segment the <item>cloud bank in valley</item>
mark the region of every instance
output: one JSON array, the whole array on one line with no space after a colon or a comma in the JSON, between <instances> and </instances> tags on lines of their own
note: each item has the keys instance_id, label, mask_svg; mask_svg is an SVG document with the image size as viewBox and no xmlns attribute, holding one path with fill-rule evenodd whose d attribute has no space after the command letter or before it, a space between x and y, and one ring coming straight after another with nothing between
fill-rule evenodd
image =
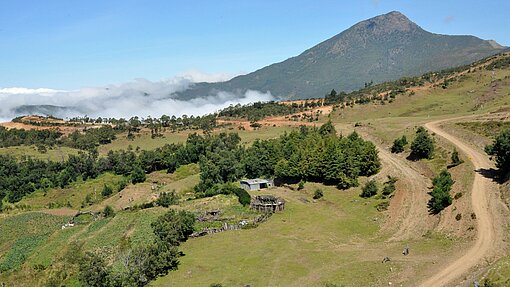
<instances>
[{"instance_id":1,"label":"cloud bank in valley","mask_svg":"<svg viewBox=\"0 0 510 287\"><path fill-rule=\"evenodd\" d=\"M110 85L102 87L84 88L74 91L66 91L43 88L36 89L20 88L0 88L0 121L7 121L17 116L26 114L28 110L33 112L33 106L55 106L60 108L49 107L52 111L52 115L65 118L77 116L129 118L133 116L148 117L146 116L159 117L164 114L177 116L188 115L202 115L215 112L230 105L241 104L246 104L258 101L269 101L274 99L270 93L264 93L249 90L242 95L223 92L218 92L214 95L186 100L176 99L173 94L188 89L196 82L209 82L224 81L230 79L233 75L223 74L206 74L195 71L190 71L174 78L158 81L151 81L144 79L138 79L118 85Z\"/></svg>"}]
</instances>

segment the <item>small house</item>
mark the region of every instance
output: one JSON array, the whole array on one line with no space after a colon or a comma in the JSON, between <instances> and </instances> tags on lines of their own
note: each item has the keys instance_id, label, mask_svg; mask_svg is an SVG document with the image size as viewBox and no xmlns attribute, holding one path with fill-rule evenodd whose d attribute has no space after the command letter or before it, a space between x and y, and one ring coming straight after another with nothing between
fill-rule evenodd
<instances>
[{"instance_id":1,"label":"small house","mask_svg":"<svg viewBox=\"0 0 510 287\"><path fill-rule=\"evenodd\" d=\"M246 180L241 180L240 182L241 188L242 188L249 191L265 189L273 186L273 182L272 180L264 179L248 179Z\"/></svg>"}]
</instances>

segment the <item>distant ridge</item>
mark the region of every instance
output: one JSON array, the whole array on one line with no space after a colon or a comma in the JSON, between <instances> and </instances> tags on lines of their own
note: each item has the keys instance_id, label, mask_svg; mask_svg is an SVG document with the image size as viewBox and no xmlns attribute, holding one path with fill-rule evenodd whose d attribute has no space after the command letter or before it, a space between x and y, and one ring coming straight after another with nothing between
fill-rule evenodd
<instances>
[{"instance_id":1,"label":"distant ridge","mask_svg":"<svg viewBox=\"0 0 510 287\"><path fill-rule=\"evenodd\" d=\"M358 23L339 34L307 50L299 55L248 74L236 77L226 82L216 83L199 83L189 90L176 94L177 98L191 98L208 96L219 91L226 91L240 94L248 90L268 91L280 99L295 99L321 97L331 89L350 91L363 87L364 83L372 81L376 83L397 79L404 76L412 76L471 63L491 55L499 53L507 48L492 40L483 40L473 36L453 36L430 33L424 30L399 12L394 11Z\"/></svg>"}]
</instances>

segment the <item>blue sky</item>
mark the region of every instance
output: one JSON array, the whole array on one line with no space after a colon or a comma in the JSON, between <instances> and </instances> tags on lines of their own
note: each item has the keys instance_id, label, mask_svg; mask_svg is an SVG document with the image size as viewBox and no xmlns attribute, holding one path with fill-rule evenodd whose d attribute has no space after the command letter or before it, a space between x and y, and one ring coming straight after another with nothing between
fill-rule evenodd
<instances>
[{"instance_id":1,"label":"blue sky","mask_svg":"<svg viewBox=\"0 0 510 287\"><path fill-rule=\"evenodd\" d=\"M400 11L426 30L443 34L470 34L486 39L493 39L504 45L510 46L509 19L510 1L457 1L375 0L357 1L220 1L146 1L124 0L120 1L66 0L28 1L0 1L0 88L12 87L68 89L126 82L136 78L159 80L190 71L235 74L249 72L295 55L365 19L394 10Z\"/></svg>"}]
</instances>

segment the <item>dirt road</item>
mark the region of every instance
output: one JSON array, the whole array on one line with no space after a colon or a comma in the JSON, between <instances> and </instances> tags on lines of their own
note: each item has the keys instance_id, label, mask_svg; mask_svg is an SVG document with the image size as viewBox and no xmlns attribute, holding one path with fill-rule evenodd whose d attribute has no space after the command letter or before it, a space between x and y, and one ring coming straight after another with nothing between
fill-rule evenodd
<instances>
[{"instance_id":1,"label":"dirt road","mask_svg":"<svg viewBox=\"0 0 510 287\"><path fill-rule=\"evenodd\" d=\"M428 181L426 177L422 175L404 160L401 160L388 152L387 149L378 146L379 156L384 163L392 168L392 172L399 176L400 180L405 182L406 189L401 192L397 191L393 200L399 202L390 206L389 212L394 215L395 219L399 221L397 225L393 220L387 223L392 226L399 226L397 231L388 241L398 241L407 240L414 237L421 237L425 232L431 228L423 218L428 215L428 211L427 206L423 203L427 201L429 197L428 192Z\"/></svg>"},{"instance_id":2,"label":"dirt road","mask_svg":"<svg viewBox=\"0 0 510 287\"><path fill-rule=\"evenodd\" d=\"M493 248L497 246L502 239L496 231L495 224L498 215L495 208L489 208L490 194L497 188L493 182L476 171L471 194L471 201L473 210L477 217L477 235L476 240L473 246L465 252L463 256L455 260L448 265L443 267L440 271L419 285L425 287L459 285L462 280L462 275L468 273L470 269L480 263L484 263L484 258L490 254ZM435 121L426 124L425 127L430 131L444 138L453 144L471 160L474 166L475 170L487 169L493 166L489 159L483 154L441 129L438 125L443 121Z\"/></svg>"}]
</instances>

